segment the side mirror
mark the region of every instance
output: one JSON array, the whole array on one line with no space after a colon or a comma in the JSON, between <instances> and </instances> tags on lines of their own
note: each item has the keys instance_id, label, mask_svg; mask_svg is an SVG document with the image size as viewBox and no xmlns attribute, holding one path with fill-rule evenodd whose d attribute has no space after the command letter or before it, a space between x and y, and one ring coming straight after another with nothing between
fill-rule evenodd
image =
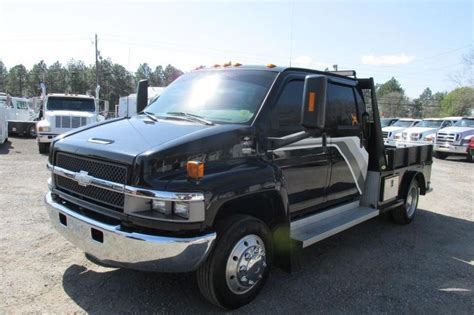
<instances>
[{"instance_id":1,"label":"side mirror","mask_svg":"<svg viewBox=\"0 0 474 315\"><path fill-rule=\"evenodd\" d=\"M137 91L137 113L142 112L148 104L148 80L140 80L138 84Z\"/></svg>"},{"instance_id":2,"label":"side mirror","mask_svg":"<svg viewBox=\"0 0 474 315\"><path fill-rule=\"evenodd\" d=\"M325 126L327 95L327 77L320 75L307 75L305 79L301 121L302 126L307 129L317 129L324 130Z\"/></svg>"}]
</instances>

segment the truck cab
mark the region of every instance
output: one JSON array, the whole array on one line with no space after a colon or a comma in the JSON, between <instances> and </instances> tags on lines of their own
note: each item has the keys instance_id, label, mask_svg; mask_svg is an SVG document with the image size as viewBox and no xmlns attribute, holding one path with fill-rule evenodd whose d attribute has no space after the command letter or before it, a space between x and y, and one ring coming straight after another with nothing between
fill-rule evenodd
<instances>
[{"instance_id":1,"label":"truck cab","mask_svg":"<svg viewBox=\"0 0 474 315\"><path fill-rule=\"evenodd\" d=\"M31 106L31 100L27 98L17 97L11 97L10 95L6 95L6 101L8 121L8 129L10 134L14 134L27 136L34 137L36 136L36 130L35 126L38 115Z\"/></svg>"},{"instance_id":2,"label":"truck cab","mask_svg":"<svg viewBox=\"0 0 474 315\"><path fill-rule=\"evenodd\" d=\"M199 287L206 300L227 309L234 309L252 301L265 284L272 264L290 272L298 251L387 211L396 223L407 224L414 220L419 196L430 190L431 146L400 148L384 146L373 79L358 79L353 71L334 73L305 69L268 66L245 66L237 65L197 70L182 76L165 89L159 98L147 106L146 82L140 82L137 95L138 115L112 120L55 138L52 144L47 168L52 172L45 200L52 225L67 239L85 252L90 260L101 265L159 272L196 272Z\"/></svg>"},{"instance_id":3,"label":"truck cab","mask_svg":"<svg viewBox=\"0 0 474 315\"><path fill-rule=\"evenodd\" d=\"M98 109L94 97L88 95L58 94L48 94L44 100L41 116L41 120L37 122L36 126L37 132L37 141L40 153L44 154L48 152L50 144L55 137L76 128L82 127L102 120L102 116L98 115Z\"/></svg>"},{"instance_id":4,"label":"truck cab","mask_svg":"<svg viewBox=\"0 0 474 315\"><path fill-rule=\"evenodd\" d=\"M437 158L444 159L451 155L466 156L468 161L472 162L473 158L472 152L469 148L470 141L474 138L474 117L463 117L451 126L438 130L434 147L434 156Z\"/></svg>"},{"instance_id":5,"label":"truck cab","mask_svg":"<svg viewBox=\"0 0 474 315\"><path fill-rule=\"evenodd\" d=\"M382 127L383 138L385 145L394 146L400 141L402 140L402 133L405 129L416 126L422 120L418 119L403 118L398 120L390 126Z\"/></svg>"}]
</instances>

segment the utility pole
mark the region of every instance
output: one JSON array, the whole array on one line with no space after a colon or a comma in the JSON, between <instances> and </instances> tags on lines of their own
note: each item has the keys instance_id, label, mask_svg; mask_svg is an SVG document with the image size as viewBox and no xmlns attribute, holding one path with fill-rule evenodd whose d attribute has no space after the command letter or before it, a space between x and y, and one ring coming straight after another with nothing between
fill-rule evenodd
<instances>
[{"instance_id":1,"label":"utility pole","mask_svg":"<svg viewBox=\"0 0 474 315\"><path fill-rule=\"evenodd\" d=\"M99 86L99 59L98 42L98 38L96 33L95 36L95 53L96 71L96 86Z\"/></svg>"}]
</instances>

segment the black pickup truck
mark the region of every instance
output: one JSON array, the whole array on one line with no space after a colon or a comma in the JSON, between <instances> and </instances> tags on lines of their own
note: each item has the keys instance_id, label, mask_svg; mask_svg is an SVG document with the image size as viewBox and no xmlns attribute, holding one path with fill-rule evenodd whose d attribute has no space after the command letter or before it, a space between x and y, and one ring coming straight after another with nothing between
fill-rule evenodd
<instances>
[{"instance_id":1,"label":"black pickup truck","mask_svg":"<svg viewBox=\"0 0 474 315\"><path fill-rule=\"evenodd\" d=\"M243 66L237 65L200 69L183 75L166 89L157 100L147 106L146 81L140 82L138 88L138 114L89 126L58 137L52 144L48 165L52 175L45 200L52 224L67 239L85 252L89 259L100 265L161 272L196 272L200 290L210 302L227 309L237 308L253 300L264 285L272 265L290 271L295 253L308 246L385 212L389 212L395 223L408 224L414 219L419 197L430 190L432 147L428 145L403 148L384 147L373 79L356 79L355 72L339 73L270 66Z\"/></svg>"}]
</instances>

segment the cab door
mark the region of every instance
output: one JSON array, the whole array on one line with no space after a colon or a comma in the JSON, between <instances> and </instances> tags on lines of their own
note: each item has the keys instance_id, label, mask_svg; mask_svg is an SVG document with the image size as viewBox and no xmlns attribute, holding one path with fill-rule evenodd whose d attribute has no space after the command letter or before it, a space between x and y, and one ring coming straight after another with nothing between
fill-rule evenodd
<instances>
[{"instance_id":1,"label":"cab door","mask_svg":"<svg viewBox=\"0 0 474 315\"><path fill-rule=\"evenodd\" d=\"M273 162L279 167L282 172L287 190L291 213L294 214L309 208L318 208L325 202L325 198L330 164L330 157L328 153L323 150L322 145L321 137L314 137L303 140L272 151L273 158ZM299 76L294 75L287 78L279 92L277 99L270 111L268 124L269 129L268 136L275 137L283 137L303 130L300 124L304 81L304 75Z\"/></svg>"}]
</instances>

